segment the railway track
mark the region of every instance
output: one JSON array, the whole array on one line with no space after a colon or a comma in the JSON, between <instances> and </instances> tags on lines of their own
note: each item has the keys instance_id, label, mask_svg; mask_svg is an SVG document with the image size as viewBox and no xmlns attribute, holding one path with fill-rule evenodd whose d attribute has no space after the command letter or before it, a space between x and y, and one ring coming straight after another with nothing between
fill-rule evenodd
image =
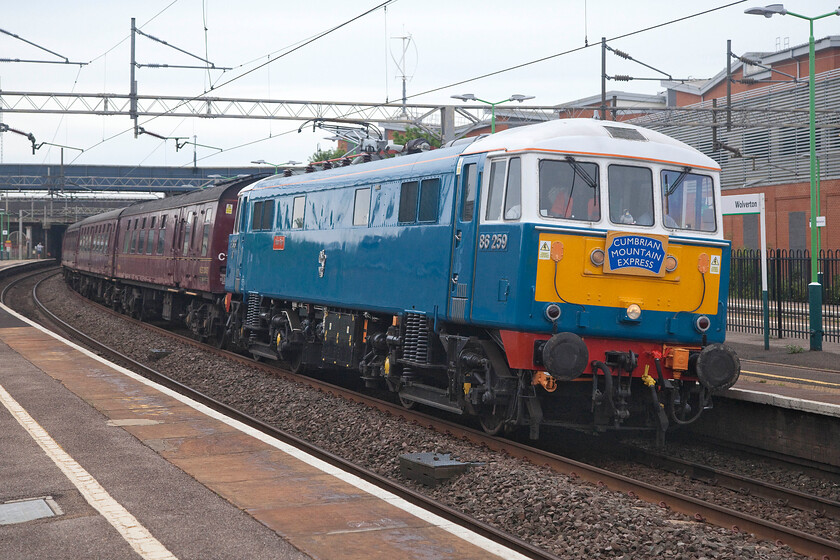
<instances>
[{"instance_id":1,"label":"railway track","mask_svg":"<svg viewBox=\"0 0 840 560\"><path fill-rule=\"evenodd\" d=\"M487 447L492 450L548 467L555 471L611 489L686 515L695 520L754 534L758 537L787 545L797 552L818 558L840 558L840 544L784 526L602 469L511 441L488 436L481 432L384 401L372 398L335 385L254 362L250 359L213 348L147 324L136 323L163 336L179 336L180 342L196 346L208 352L305 383L321 391L370 406L384 412ZM331 453L315 448L311 453L411 501L434 511L443 517L469 527L485 536L534 558L554 558L549 554L521 540L508 541L508 535L491 526L474 520L449 507L429 502L428 498L365 469L360 468ZM231 409L209 397L196 392L116 351L114 361L128 364L164 384L273 436L302 448L311 447L299 438L282 432L252 417ZM747 487L742 479L726 478L722 472L712 472L702 465L688 466L668 458L642 457L646 461L661 461L658 468L696 473L696 478L741 491ZM837 516L837 504L807 496L794 496L795 492L777 487L771 497L765 485L763 490L751 489L756 495L763 495L807 509L822 511L827 515ZM99 347L97 342L89 340L88 345ZM100 347L98 351L105 353L112 350ZM41 313L52 316L45 308ZM132 320L115 313L123 320ZM56 324L64 322L55 317ZM66 326L72 332L76 329ZM88 338L80 333L80 338Z\"/></svg>"}]
</instances>

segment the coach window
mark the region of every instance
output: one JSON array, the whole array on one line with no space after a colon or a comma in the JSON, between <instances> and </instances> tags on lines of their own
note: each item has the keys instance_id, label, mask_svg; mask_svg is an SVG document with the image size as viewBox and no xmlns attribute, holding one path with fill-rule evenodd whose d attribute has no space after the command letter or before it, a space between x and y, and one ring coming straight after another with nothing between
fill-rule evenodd
<instances>
[{"instance_id":1,"label":"coach window","mask_svg":"<svg viewBox=\"0 0 840 560\"><path fill-rule=\"evenodd\" d=\"M205 257L208 254L211 229L211 221L212 211L208 208L205 213L204 227L203 232L202 239L201 256Z\"/></svg>"},{"instance_id":2,"label":"coach window","mask_svg":"<svg viewBox=\"0 0 840 560\"><path fill-rule=\"evenodd\" d=\"M130 244L130 234L131 222L129 219L128 221L124 236L124 242L123 253L128 253Z\"/></svg>"},{"instance_id":3,"label":"coach window","mask_svg":"<svg viewBox=\"0 0 840 560\"><path fill-rule=\"evenodd\" d=\"M687 169L682 171L664 170L661 174L663 224L668 228L710 232L716 231L716 220L712 177L691 173Z\"/></svg>"},{"instance_id":4,"label":"coach window","mask_svg":"<svg viewBox=\"0 0 840 560\"><path fill-rule=\"evenodd\" d=\"M370 187L355 190L353 221L353 226L367 226L369 221L371 191Z\"/></svg>"},{"instance_id":5,"label":"coach window","mask_svg":"<svg viewBox=\"0 0 840 560\"><path fill-rule=\"evenodd\" d=\"M650 168L620 165L611 165L608 170L610 219L615 224L630 224L646 226L652 226L654 222L652 173Z\"/></svg>"},{"instance_id":6,"label":"coach window","mask_svg":"<svg viewBox=\"0 0 840 560\"><path fill-rule=\"evenodd\" d=\"M166 230L166 221L167 215L163 214L160 218L159 230L156 249L156 254L162 255L164 251L164 247Z\"/></svg>"},{"instance_id":7,"label":"coach window","mask_svg":"<svg viewBox=\"0 0 840 560\"><path fill-rule=\"evenodd\" d=\"M464 166L463 175L461 218L461 222L469 222L473 220L477 185L477 170L475 162Z\"/></svg>"},{"instance_id":8,"label":"coach window","mask_svg":"<svg viewBox=\"0 0 840 560\"><path fill-rule=\"evenodd\" d=\"M539 212L542 217L587 221L600 221L600 208L599 169L596 163L580 162L571 157L564 160L541 160L539 164Z\"/></svg>"},{"instance_id":9,"label":"coach window","mask_svg":"<svg viewBox=\"0 0 840 560\"><path fill-rule=\"evenodd\" d=\"M194 218L195 214L192 212L188 212L185 223L183 233L183 238L182 255L185 256L187 255L189 250L192 232Z\"/></svg>"},{"instance_id":10,"label":"coach window","mask_svg":"<svg viewBox=\"0 0 840 560\"><path fill-rule=\"evenodd\" d=\"M154 239L156 220L156 216L152 216L148 232L146 247L146 254L152 254L154 246Z\"/></svg>"},{"instance_id":11,"label":"coach window","mask_svg":"<svg viewBox=\"0 0 840 560\"><path fill-rule=\"evenodd\" d=\"M141 226L139 234L137 252L139 254L144 254L144 249L146 238L146 231L145 231L147 219L146 218L142 218Z\"/></svg>"},{"instance_id":12,"label":"coach window","mask_svg":"<svg viewBox=\"0 0 840 560\"><path fill-rule=\"evenodd\" d=\"M304 225L305 196L294 197L293 209L292 224L292 229L302 229Z\"/></svg>"},{"instance_id":13,"label":"coach window","mask_svg":"<svg viewBox=\"0 0 840 560\"><path fill-rule=\"evenodd\" d=\"M416 221L417 213L418 192L419 184L417 181L412 181L401 184L400 199L398 217L399 223L412 223Z\"/></svg>"},{"instance_id":14,"label":"coach window","mask_svg":"<svg viewBox=\"0 0 840 560\"><path fill-rule=\"evenodd\" d=\"M135 218L133 226L131 237L131 246L130 251L133 255L136 251L138 233L137 229L139 220Z\"/></svg>"}]
</instances>

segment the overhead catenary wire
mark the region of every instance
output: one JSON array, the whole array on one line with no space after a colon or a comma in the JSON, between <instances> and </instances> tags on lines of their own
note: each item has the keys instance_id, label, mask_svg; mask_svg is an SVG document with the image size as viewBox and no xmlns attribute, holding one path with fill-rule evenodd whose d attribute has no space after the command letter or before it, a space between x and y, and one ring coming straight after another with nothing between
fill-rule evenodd
<instances>
[{"instance_id":1,"label":"overhead catenary wire","mask_svg":"<svg viewBox=\"0 0 840 560\"><path fill-rule=\"evenodd\" d=\"M413 99L439 91L515 70L582 51L597 44L584 44L584 45L476 76L471 77L410 95L405 99ZM225 86L249 74L290 54L330 33L379 9L384 8L397 0L389 0L380 4L345 22L316 35L277 57L270 58L265 62L215 87L217 89ZM737 0L725 4L645 27L609 38L608 41L614 41L654 30L722 10L746 2L746 0ZM133 130L133 127L108 137L86 149L89 151L102 144ZM211 157L251 144L247 143L221 150L206 157ZM173 111L185 103L199 99L209 91L206 91L171 108L169 112ZM343 117L348 118L359 113L358 109L346 112ZM387 102L375 106L382 107L394 104ZM144 122L145 124L163 115L158 115ZM282 133L273 137L281 136L287 133ZM71 163L76 162L77 157ZM269 138L257 140L262 141Z\"/></svg>"}]
</instances>

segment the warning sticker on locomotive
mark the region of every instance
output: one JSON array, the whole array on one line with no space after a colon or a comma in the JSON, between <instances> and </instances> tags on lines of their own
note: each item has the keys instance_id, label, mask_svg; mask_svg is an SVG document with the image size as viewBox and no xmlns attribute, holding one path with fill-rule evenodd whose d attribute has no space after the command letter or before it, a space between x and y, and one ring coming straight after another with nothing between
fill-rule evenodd
<instances>
[{"instance_id":1,"label":"warning sticker on locomotive","mask_svg":"<svg viewBox=\"0 0 840 560\"><path fill-rule=\"evenodd\" d=\"M721 255L712 255L710 260L710 264L709 269L710 274L720 274L721 262Z\"/></svg>"},{"instance_id":2,"label":"warning sticker on locomotive","mask_svg":"<svg viewBox=\"0 0 840 560\"><path fill-rule=\"evenodd\" d=\"M629 234L625 232L609 232L606 241L606 257L603 269L605 273L613 273L644 276L664 276L665 270L663 266L668 249L668 237L663 235L647 235Z\"/></svg>"},{"instance_id":3,"label":"warning sticker on locomotive","mask_svg":"<svg viewBox=\"0 0 840 560\"><path fill-rule=\"evenodd\" d=\"M538 256L539 260L550 260L551 245L550 241L546 240L540 240L539 245L539 251Z\"/></svg>"},{"instance_id":4,"label":"warning sticker on locomotive","mask_svg":"<svg viewBox=\"0 0 840 560\"><path fill-rule=\"evenodd\" d=\"M285 236L274 236L273 241L273 250L277 251L277 249L281 251L285 249Z\"/></svg>"}]
</instances>

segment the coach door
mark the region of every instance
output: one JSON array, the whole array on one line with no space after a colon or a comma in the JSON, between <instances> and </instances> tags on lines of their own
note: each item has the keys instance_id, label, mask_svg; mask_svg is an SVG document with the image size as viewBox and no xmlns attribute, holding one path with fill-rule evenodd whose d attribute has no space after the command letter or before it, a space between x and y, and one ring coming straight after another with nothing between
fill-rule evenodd
<instances>
[{"instance_id":1,"label":"coach door","mask_svg":"<svg viewBox=\"0 0 840 560\"><path fill-rule=\"evenodd\" d=\"M471 314L471 303L474 278L474 270L480 181L479 165L481 156L467 156L459 160L456 178L456 202L453 224L452 257L450 279L450 290L448 315L451 320L458 322L467 322Z\"/></svg>"}]
</instances>

